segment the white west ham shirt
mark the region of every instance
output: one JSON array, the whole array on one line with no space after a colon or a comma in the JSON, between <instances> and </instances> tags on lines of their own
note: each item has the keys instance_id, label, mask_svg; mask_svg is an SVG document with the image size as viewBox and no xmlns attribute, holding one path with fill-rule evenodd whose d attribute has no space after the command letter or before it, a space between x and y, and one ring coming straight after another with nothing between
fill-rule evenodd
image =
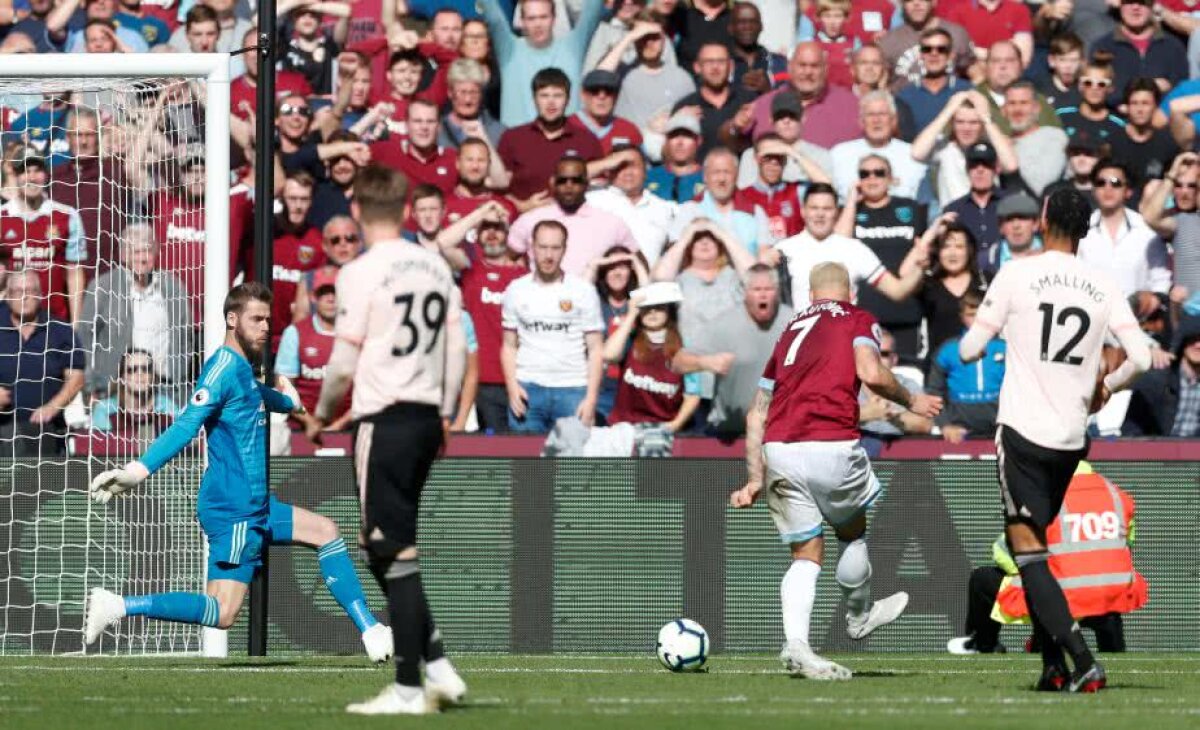
<instances>
[{"instance_id":1,"label":"white west ham shirt","mask_svg":"<svg viewBox=\"0 0 1200 730\"><path fill-rule=\"evenodd\" d=\"M1049 449L1078 450L1084 446L1088 409L1097 384L1102 346L1109 331L1128 349L1145 346L1141 330L1120 288L1107 274L1073 256L1055 250L1035 256L1010 260L991 283L973 326L995 334L1002 333L1007 342L1007 364L1000 397L998 423L1010 427L1032 442Z\"/></svg>"},{"instance_id":2,"label":"white west ham shirt","mask_svg":"<svg viewBox=\"0 0 1200 730\"><path fill-rule=\"evenodd\" d=\"M797 312L810 304L809 276L812 269L822 262L835 262L844 265L849 272L852 300L856 302L858 287L863 283L875 286L887 271L876 254L859 240L833 233L819 242L806 230L801 233L778 242L775 246L786 258L792 286L792 306Z\"/></svg>"},{"instance_id":3,"label":"white west ham shirt","mask_svg":"<svg viewBox=\"0 0 1200 730\"><path fill-rule=\"evenodd\" d=\"M546 387L586 387L588 373L585 334L592 332L605 333L600 302L595 286L568 273L554 283L542 283L532 271L511 283L505 292L502 307L502 328L518 333L518 346L516 366L518 380Z\"/></svg>"}]
</instances>

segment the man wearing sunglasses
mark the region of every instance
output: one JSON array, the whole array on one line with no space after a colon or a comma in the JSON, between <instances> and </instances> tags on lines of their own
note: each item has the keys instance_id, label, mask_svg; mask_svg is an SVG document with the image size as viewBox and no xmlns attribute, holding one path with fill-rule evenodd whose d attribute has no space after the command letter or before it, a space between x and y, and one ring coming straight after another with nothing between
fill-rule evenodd
<instances>
[{"instance_id":1,"label":"man wearing sunglasses","mask_svg":"<svg viewBox=\"0 0 1200 730\"><path fill-rule=\"evenodd\" d=\"M890 163L883 156L871 154L858 162L858 182L838 218L836 233L859 240L869 248L894 277L903 277L901 270L926 228L927 210L913 199L892 195L889 189L893 181ZM922 310L913 297L906 297L897 301L871 286L860 291L857 304L873 314L892 335L898 356L906 365L918 364L922 348L921 335Z\"/></svg>"},{"instance_id":2,"label":"man wearing sunglasses","mask_svg":"<svg viewBox=\"0 0 1200 730\"><path fill-rule=\"evenodd\" d=\"M530 251L535 228L543 221L556 221L566 228L570 242L562 258L561 267L566 273L584 277L589 263L614 246L621 246L634 253L641 249L626 223L621 219L587 203L585 196L588 184L587 163L578 156L565 156L558 161L549 183L552 191L553 204L539 207L520 216L512 226L508 244L513 251L523 254Z\"/></svg>"},{"instance_id":3,"label":"man wearing sunglasses","mask_svg":"<svg viewBox=\"0 0 1200 730\"><path fill-rule=\"evenodd\" d=\"M892 71L892 90L896 91L908 84L917 84L921 82L924 68L924 59L919 49L922 34L932 29L940 29L950 34L953 60L952 74L963 76L976 59L969 35L960 25L939 17L936 13L938 0L901 0L900 7L903 23L882 36L876 41Z\"/></svg>"},{"instance_id":4,"label":"man wearing sunglasses","mask_svg":"<svg viewBox=\"0 0 1200 730\"><path fill-rule=\"evenodd\" d=\"M1085 66L1078 83L1081 100L1078 105L1060 106L1056 111L1068 136L1073 137L1083 131L1102 144L1109 144L1121 134L1125 121L1109 110L1107 101L1113 84L1114 70L1107 61L1092 59Z\"/></svg>"},{"instance_id":5,"label":"man wearing sunglasses","mask_svg":"<svg viewBox=\"0 0 1200 730\"><path fill-rule=\"evenodd\" d=\"M1126 207L1131 194L1129 172L1123 164L1112 160L1102 160L1092 172L1097 208L1090 218L1088 234L1080 242L1077 256L1089 264L1105 272L1120 286L1124 296L1136 299L1135 313L1141 318L1149 315L1166 303L1172 279L1170 262L1165 244L1145 222L1141 215Z\"/></svg>"},{"instance_id":6,"label":"man wearing sunglasses","mask_svg":"<svg viewBox=\"0 0 1200 730\"><path fill-rule=\"evenodd\" d=\"M1098 40L1092 47L1092 54L1102 51L1113 54L1114 88L1123 91L1130 80L1140 76L1152 77L1164 93L1169 92L1174 85L1187 78L1189 68L1186 50L1181 42L1171 34L1164 32L1155 20L1153 6L1155 0L1120 0L1119 25L1112 34Z\"/></svg>"},{"instance_id":7,"label":"man wearing sunglasses","mask_svg":"<svg viewBox=\"0 0 1200 730\"><path fill-rule=\"evenodd\" d=\"M922 70L920 79L900 90L895 96L911 109L915 128L922 131L935 119L955 93L972 89L969 82L954 75L950 60L954 49L951 33L943 28L935 27L922 32L918 46Z\"/></svg>"}]
</instances>

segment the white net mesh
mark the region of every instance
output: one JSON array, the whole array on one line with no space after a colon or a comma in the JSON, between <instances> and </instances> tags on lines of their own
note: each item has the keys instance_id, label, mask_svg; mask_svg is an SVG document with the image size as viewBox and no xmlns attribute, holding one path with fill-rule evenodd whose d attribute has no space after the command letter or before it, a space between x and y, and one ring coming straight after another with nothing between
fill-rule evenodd
<instances>
[{"instance_id":1,"label":"white net mesh","mask_svg":"<svg viewBox=\"0 0 1200 730\"><path fill-rule=\"evenodd\" d=\"M100 507L86 499L89 477L139 455L185 403L202 363L205 244L205 82L174 78L57 78L44 80L0 79L0 117L4 154L0 217L0 259L7 293L0 314L0 514L0 654L83 651L83 609L86 592L97 585L124 594L203 590L203 546L194 506L205 455L198 440L131 496ZM128 618L87 652L194 652L200 650L198 627ZM58 410L65 396L79 387L73 406Z\"/></svg>"}]
</instances>

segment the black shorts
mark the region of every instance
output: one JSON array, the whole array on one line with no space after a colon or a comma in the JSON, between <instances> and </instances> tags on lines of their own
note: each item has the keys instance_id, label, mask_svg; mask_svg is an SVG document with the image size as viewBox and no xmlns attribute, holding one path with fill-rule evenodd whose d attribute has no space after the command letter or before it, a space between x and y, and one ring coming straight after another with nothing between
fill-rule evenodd
<instances>
[{"instance_id":1,"label":"black shorts","mask_svg":"<svg viewBox=\"0 0 1200 730\"><path fill-rule=\"evenodd\" d=\"M362 518L362 544L373 554L387 557L416 544L419 501L426 479L442 445L443 437L440 414L436 407L424 404L400 403L359 421L356 428L354 447L354 465Z\"/></svg>"},{"instance_id":2,"label":"black shorts","mask_svg":"<svg viewBox=\"0 0 1200 730\"><path fill-rule=\"evenodd\" d=\"M1044 530L1057 517L1078 463L1087 455L1087 443L1081 450L1067 451L1046 448L1033 443L1008 426L999 426L996 437L998 473L1006 522L1029 522Z\"/></svg>"}]
</instances>

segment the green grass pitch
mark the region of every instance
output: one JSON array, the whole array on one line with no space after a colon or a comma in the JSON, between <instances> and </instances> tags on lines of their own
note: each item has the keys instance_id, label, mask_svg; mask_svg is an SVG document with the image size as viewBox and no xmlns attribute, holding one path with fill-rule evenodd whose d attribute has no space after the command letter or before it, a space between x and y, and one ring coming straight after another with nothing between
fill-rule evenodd
<instances>
[{"instance_id":1,"label":"green grass pitch","mask_svg":"<svg viewBox=\"0 0 1200 730\"><path fill-rule=\"evenodd\" d=\"M537 728L790 728L850 729L894 728L1054 728L1159 730L1200 727L1200 654L1130 654L1104 657L1111 688L1097 695L1042 694L1029 690L1039 668L1038 659L1025 655L958 657L930 655L856 654L838 658L858 674L850 682L824 683L787 677L772 657L714 656L705 674L673 675L659 668L653 657L467 656L455 659L471 690L468 705L428 718L359 718L343 714L344 704L372 696L391 678L389 667L372 667L360 658L287 658L249 659L0 657L0 728L80 728L87 730L150 728L220 730L255 728L312 730L410 726L533 730Z\"/></svg>"}]
</instances>

